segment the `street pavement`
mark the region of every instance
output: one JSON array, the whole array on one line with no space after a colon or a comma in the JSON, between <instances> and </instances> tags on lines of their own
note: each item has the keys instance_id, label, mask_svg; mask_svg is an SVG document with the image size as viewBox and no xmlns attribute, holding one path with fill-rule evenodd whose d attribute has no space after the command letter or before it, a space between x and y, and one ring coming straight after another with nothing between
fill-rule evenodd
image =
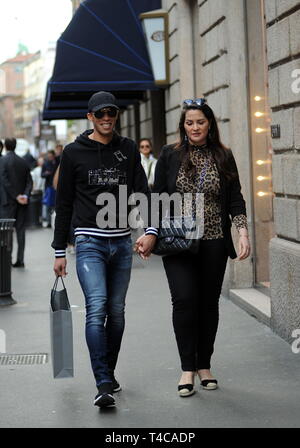
<instances>
[{"instance_id":1,"label":"street pavement","mask_svg":"<svg viewBox=\"0 0 300 448\"><path fill-rule=\"evenodd\" d=\"M85 310L83 296L75 273L75 255L68 255L68 275L65 282L72 307L74 340L74 359L75 377L67 379L53 379L51 361L43 365L28 365L0 366L0 428L7 428L242 428L300 427L300 379L299 370L300 354L294 354L290 346L269 329L225 298L220 299L220 322L211 371L219 380L220 388L215 391L202 391L197 380L197 392L193 397L182 398L177 395L177 385L180 375L180 365L172 328L170 295L160 257L152 256L148 262L144 262L135 255L130 287L128 291L126 311L126 326L116 375L122 386L122 391L115 394L117 405L115 409L100 410L92 404L96 391L84 335ZM53 267L53 251L50 247L52 236L52 229L38 229L27 231L25 269L13 269L12 278L13 297L17 301L16 305L0 308L0 328L6 332L6 354L50 353L49 324L49 299L54 280Z\"/></svg>"}]
</instances>

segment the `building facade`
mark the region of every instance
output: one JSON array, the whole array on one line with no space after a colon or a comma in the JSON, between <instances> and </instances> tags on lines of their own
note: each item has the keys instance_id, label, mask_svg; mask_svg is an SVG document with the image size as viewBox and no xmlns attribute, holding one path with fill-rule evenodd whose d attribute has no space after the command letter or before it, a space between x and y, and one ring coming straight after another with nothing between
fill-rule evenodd
<instances>
[{"instance_id":1,"label":"building facade","mask_svg":"<svg viewBox=\"0 0 300 448\"><path fill-rule=\"evenodd\" d=\"M27 62L33 56L30 54L20 54L4 62L0 66L0 138L11 137L13 136L18 137L23 137L23 131L20 125L22 119L23 109L21 104L23 99L24 85L24 68Z\"/></svg>"},{"instance_id":2,"label":"building facade","mask_svg":"<svg viewBox=\"0 0 300 448\"><path fill-rule=\"evenodd\" d=\"M295 0L287 0L283 1L267 0L266 5L268 67L270 91L269 100L272 125L280 125L280 138L274 139L272 144L274 207L274 222L276 237L272 238L270 244L271 315L271 325L274 330L285 339L289 341L293 340L293 331L299 327L300 305L300 38L300 2Z\"/></svg>"},{"instance_id":3,"label":"building facade","mask_svg":"<svg viewBox=\"0 0 300 448\"><path fill-rule=\"evenodd\" d=\"M169 52L170 84L159 92L145 92L145 101L128 107L121 115L120 126L122 134L132 138L148 137L153 139L155 154L159 155L162 144L174 142L177 137L177 129L182 101L188 98L205 97L216 114L223 143L232 149L238 166L243 194L246 201L249 231L252 248L252 256L242 262L228 261L223 290L223 294L266 324L287 341L293 341L293 331L300 328L300 59L300 0L162 0L162 8L168 12L169 24L168 34ZM74 11L81 1L72 0ZM234 240L237 246L237 232L232 228Z\"/></svg>"},{"instance_id":4,"label":"building facade","mask_svg":"<svg viewBox=\"0 0 300 448\"><path fill-rule=\"evenodd\" d=\"M55 57L55 43L49 43L48 47L35 53L27 62L24 68L24 101L23 105L24 109L23 126L25 137L30 143L35 143L39 135L39 126L35 127L35 123L39 123L41 113L45 99L46 89L46 85L52 74Z\"/></svg>"},{"instance_id":5,"label":"building facade","mask_svg":"<svg viewBox=\"0 0 300 448\"><path fill-rule=\"evenodd\" d=\"M163 9L169 13L169 51L170 85L164 90L165 143L176 141L181 104L184 99L204 96L216 114L223 143L232 149L238 165L243 194L247 204L248 223L252 246L252 256L242 262L228 261L223 291L225 295L267 324L285 339L291 342L293 329L300 328L300 155L299 149L300 109L300 1L290 0L162 0ZM140 136L155 138L153 122L153 95L148 91L146 101L139 105L139 130L136 123L136 106L131 106L121 117L122 133L133 138ZM234 239L237 245L237 232L233 229ZM157 155L161 148L155 147Z\"/></svg>"}]
</instances>

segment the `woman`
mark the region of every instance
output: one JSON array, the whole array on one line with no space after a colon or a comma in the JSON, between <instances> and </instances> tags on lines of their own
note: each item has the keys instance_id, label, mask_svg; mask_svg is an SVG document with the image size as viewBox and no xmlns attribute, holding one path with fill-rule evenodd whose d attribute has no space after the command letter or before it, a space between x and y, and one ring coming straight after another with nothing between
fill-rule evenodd
<instances>
[{"instance_id":1,"label":"woman","mask_svg":"<svg viewBox=\"0 0 300 448\"><path fill-rule=\"evenodd\" d=\"M142 138L139 142L139 150L141 154L141 162L147 177L149 188L153 189L155 168L157 160L152 154L152 143L150 139L146 138Z\"/></svg>"},{"instance_id":2,"label":"woman","mask_svg":"<svg viewBox=\"0 0 300 448\"><path fill-rule=\"evenodd\" d=\"M178 387L179 396L186 397L194 393L194 377L198 375L203 389L214 390L219 386L211 371L211 360L219 317L218 305L228 256L233 259L237 257L230 231L231 224L230 215L239 233L239 261L249 257L250 251L245 204L242 194L236 165L232 152L221 143L217 123L213 112L204 99L184 100L179 126L180 137L177 143L163 148L156 167L154 192L159 193L166 192L171 194L177 191L181 193L204 193L204 233L200 240L197 255L187 252L163 257L163 262L168 280L173 306L173 325L182 366L182 374ZM156 242L156 235L144 235L137 240L136 249L143 258L148 258Z\"/></svg>"}]
</instances>

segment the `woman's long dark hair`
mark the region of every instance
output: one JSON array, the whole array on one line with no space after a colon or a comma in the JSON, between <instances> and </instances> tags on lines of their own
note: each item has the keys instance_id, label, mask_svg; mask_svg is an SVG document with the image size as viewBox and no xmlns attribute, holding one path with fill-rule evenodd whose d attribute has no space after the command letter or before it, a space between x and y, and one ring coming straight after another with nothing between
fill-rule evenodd
<instances>
[{"instance_id":1,"label":"woman's long dark hair","mask_svg":"<svg viewBox=\"0 0 300 448\"><path fill-rule=\"evenodd\" d=\"M201 110L210 123L210 129L207 138L207 144L211 151L218 169L228 180L231 180L237 176L230 168L228 161L229 151L221 141L218 126L212 109L206 104L202 106L191 106L185 107L182 111L179 123L179 139L174 148L182 152L182 161L185 171L188 176L193 176L195 173L195 167L191 161L190 156L190 146L184 127L186 112L190 110Z\"/></svg>"}]
</instances>

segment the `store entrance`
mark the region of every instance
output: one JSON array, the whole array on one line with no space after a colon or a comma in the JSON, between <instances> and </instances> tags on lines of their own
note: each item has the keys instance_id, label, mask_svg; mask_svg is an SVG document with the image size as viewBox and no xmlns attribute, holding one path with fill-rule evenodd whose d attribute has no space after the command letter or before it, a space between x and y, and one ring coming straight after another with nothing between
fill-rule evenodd
<instances>
[{"instance_id":1,"label":"store entrance","mask_svg":"<svg viewBox=\"0 0 300 448\"><path fill-rule=\"evenodd\" d=\"M270 131L270 114L268 98L268 68L266 48L266 32L264 8L264 0L247 0L248 55L249 77L249 100L251 131L252 166L253 202L254 227L253 242L254 276L256 286L260 288L269 288L269 241L274 235L272 197L272 149Z\"/></svg>"}]
</instances>

